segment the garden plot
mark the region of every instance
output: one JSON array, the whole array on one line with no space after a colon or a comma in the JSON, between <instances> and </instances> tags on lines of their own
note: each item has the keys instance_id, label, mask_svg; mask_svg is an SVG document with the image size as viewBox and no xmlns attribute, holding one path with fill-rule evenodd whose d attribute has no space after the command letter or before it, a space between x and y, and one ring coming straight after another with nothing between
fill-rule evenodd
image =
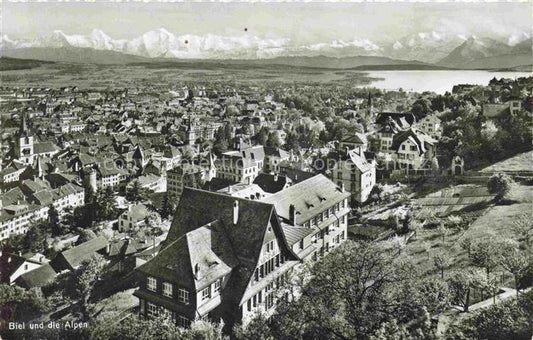
<instances>
[{"instance_id":1,"label":"garden plot","mask_svg":"<svg viewBox=\"0 0 533 340\"><path fill-rule=\"evenodd\" d=\"M433 216L446 216L454 212L460 211L473 205L489 202L493 199L493 195L489 194L486 187L477 185L459 185L432 193L423 198L413 200L413 204L419 209L416 215L416 218L423 219Z\"/></svg>"}]
</instances>

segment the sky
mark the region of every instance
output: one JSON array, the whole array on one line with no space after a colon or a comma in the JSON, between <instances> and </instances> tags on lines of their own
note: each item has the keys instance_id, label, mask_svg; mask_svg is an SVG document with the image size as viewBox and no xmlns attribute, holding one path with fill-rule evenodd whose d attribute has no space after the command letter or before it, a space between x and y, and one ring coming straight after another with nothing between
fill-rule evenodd
<instances>
[{"instance_id":1,"label":"sky","mask_svg":"<svg viewBox=\"0 0 533 340\"><path fill-rule=\"evenodd\" d=\"M247 3L145 3L141 2L129 3L98 2L92 3L64 3L4 2L2 4L2 33L13 39L32 39L59 30L69 34L89 35L93 29L100 29L115 39L132 39L150 30L164 28L174 34L238 36L246 34L268 39L289 38L294 44L309 45L337 40L368 39L374 41L392 41L414 33L436 30L459 34L473 34L481 36L517 34L521 32L532 32L532 2L480 3Z\"/></svg>"}]
</instances>

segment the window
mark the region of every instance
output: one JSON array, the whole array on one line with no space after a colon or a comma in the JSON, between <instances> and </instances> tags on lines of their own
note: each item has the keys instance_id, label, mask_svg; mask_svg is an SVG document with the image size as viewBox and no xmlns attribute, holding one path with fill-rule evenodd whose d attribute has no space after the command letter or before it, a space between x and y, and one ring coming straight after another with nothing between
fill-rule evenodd
<instances>
[{"instance_id":1,"label":"window","mask_svg":"<svg viewBox=\"0 0 533 340\"><path fill-rule=\"evenodd\" d=\"M163 285L163 295L168 297L172 297L172 284L167 282L164 282Z\"/></svg>"},{"instance_id":2,"label":"window","mask_svg":"<svg viewBox=\"0 0 533 340\"><path fill-rule=\"evenodd\" d=\"M157 313L158 309L156 305L150 302L148 302L147 307L147 312L148 316L157 316Z\"/></svg>"},{"instance_id":3,"label":"window","mask_svg":"<svg viewBox=\"0 0 533 340\"><path fill-rule=\"evenodd\" d=\"M273 307L274 305L274 294L270 294L266 296L266 305L267 309L269 309Z\"/></svg>"},{"instance_id":4,"label":"window","mask_svg":"<svg viewBox=\"0 0 533 340\"><path fill-rule=\"evenodd\" d=\"M247 310L250 311L251 311L251 300L250 298L247 302Z\"/></svg>"},{"instance_id":5,"label":"window","mask_svg":"<svg viewBox=\"0 0 533 340\"><path fill-rule=\"evenodd\" d=\"M187 318L181 315L178 315L177 320L178 326L185 328L186 328L190 326L190 320Z\"/></svg>"},{"instance_id":6,"label":"window","mask_svg":"<svg viewBox=\"0 0 533 340\"><path fill-rule=\"evenodd\" d=\"M412 151L417 151L417 147L415 146L411 146L410 149Z\"/></svg>"},{"instance_id":7,"label":"window","mask_svg":"<svg viewBox=\"0 0 533 340\"><path fill-rule=\"evenodd\" d=\"M218 279L220 280L215 281L214 286L214 292L219 292L221 288L221 285L222 279Z\"/></svg>"},{"instance_id":8,"label":"window","mask_svg":"<svg viewBox=\"0 0 533 340\"><path fill-rule=\"evenodd\" d=\"M211 296L211 289L210 289L211 287L209 286L202 290L202 301L209 299Z\"/></svg>"},{"instance_id":9,"label":"window","mask_svg":"<svg viewBox=\"0 0 533 340\"><path fill-rule=\"evenodd\" d=\"M155 278L153 277L148 277L147 280L147 289L155 292L157 288L157 282Z\"/></svg>"},{"instance_id":10,"label":"window","mask_svg":"<svg viewBox=\"0 0 533 340\"><path fill-rule=\"evenodd\" d=\"M187 290L183 289L179 289L178 292L178 301L181 303L185 304L189 304L189 293Z\"/></svg>"},{"instance_id":11,"label":"window","mask_svg":"<svg viewBox=\"0 0 533 340\"><path fill-rule=\"evenodd\" d=\"M402 144L402 150L405 150L406 149L404 144L403 146Z\"/></svg>"}]
</instances>

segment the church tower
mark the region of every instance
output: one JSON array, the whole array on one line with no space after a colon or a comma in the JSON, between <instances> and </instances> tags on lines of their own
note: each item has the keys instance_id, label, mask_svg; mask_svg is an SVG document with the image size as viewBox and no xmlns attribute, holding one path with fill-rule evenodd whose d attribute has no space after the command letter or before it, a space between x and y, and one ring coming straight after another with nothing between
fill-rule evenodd
<instances>
[{"instance_id":1,"label":"church tower","mask_svg":"<svg viewBox=\"0 0 533 340\"><path fill-rule=\"evenodd\" d=\"M194 122L192 117L189 117L186 130L186 143L189 145L194 145L196 140L196 125Z\"/></svg>"},{"instance_id":2,"label":"church tower","mask_svg":"<svg viewBox=\"0 0 533 340\"><path fill-rule=\"evenodd\" d=\"M30 130L28 129L26 119L26 114L22 114L20 126L17 138L15 138L15 143L14 152L15 158L24 163L28 164L32 164L34 159L34 138Z\"/></svg>"}]
</instances>

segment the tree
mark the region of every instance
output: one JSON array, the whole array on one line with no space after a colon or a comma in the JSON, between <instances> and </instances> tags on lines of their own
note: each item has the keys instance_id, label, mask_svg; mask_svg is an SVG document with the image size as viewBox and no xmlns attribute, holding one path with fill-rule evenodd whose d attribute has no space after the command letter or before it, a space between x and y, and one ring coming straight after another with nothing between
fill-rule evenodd
<instances>
[{"instance_id":1,"label":"tree","mask_svg":"<svg viewBox=\"0 0 533 340\"><path fill-rule=\"evenodd\" d=\"M489 178L487 185L489 193L494 194L496 202L500 203L510 192L514 182L510 176L503 174L495 174Z\"/></svg>"},{"instance_id":2,"label":"tree","mask_svg":"<svg viewBox=\"0 0 533 340\"><path fill-rule=\"evenodd\" d=\"M160 212L162 218L166 219L172 216L174 212L176 204L175 203L176 200L174 195L173 195L169 192L167 192L164 196Z\"/></svg>"},{"instance_id":3,"label":"tree","mask_svg":"<svg viewBox=\"0 0 533 340\"><path fill-rule=\"evenodd\" d=\"M74 301L73 308L74 306L73 314L75 315L76 319L84 322L89 321L91 314L90 312L92 307L89 301L93 293L93 290L102 273L104 265L103 257L96 255L87 260L82 262L82 264L68 276L65 291L65 295Z\"/></svg>"},{"instance_id":4,"label":"tree","mask_svg":"<svg viewBox=\"0 0 533 340\"><path fill-rule=\"evenodd\" d=\"M28 321L45 313L50 311L50 303L45 299L34 289L26 290L15 285L11 285L7 283L0 283L0 325L4 327L3 323L10 320L19 322Z\"/></svg>"},{"instance_id":5,"label":"tree","mask_svg":"<svg viewBox=\"0 0 533 340\"><path fill-rule=\"evenodd\" d=\"M427 99L423 98L419 98L414 102L412 106L411 111L415 116L418 120L424 117L431 112L431 102Z\"/></svg>"},{"instance_id":6,"label":"tree","mask_svg":"<svg viewBox=\"0 0 533 340\"><path fill-rule=\"evenodd\" d=\"M491 240L483 240L475 242L472 246L469 257L471 261L475 266L480 267L485 269L488 276L492 269L497 265L497 261L499 253L497 243Z\"/></svg>"},{"instance_id":7,"label":"tree","mask_svg":"<svg viewBox=\"0 0 533 340\"><path fill-rule=\"evenodd\" d=\"M262 145L266 146L267 142L267 141L269 138L269 129L266 127L261 127L261 128L257 134L257 140L260 145Z\"/></svg>"},{"instance_id":8,"label":"tree","mask_svg":"<svg viewBox=\"0 0 533 340\"><path fill-rule=\"evenodd\" d=\"M268 139L266 143L267 146L272 147L276 147L274 148L280 147L282 143L281 142L279 135L277 132L271 132L268 137Z\"/></svg>"},{"instance_id":9,"label":"tree","mask_svg":"<svg viewBox=\"0 0 533 340\"><path fill-rule=\"evenodd\" d=\"M519 249L515 249L513 250L509 250L501 253L499 258L499 262L503 268L512 274L515 282L515 287L518 296L519 288L519 282L522 277L527 271L531 260L524 253L519 251Z\"/></svg>"},{"instance_id":10,"label":"tree","mask_svg":"<svg viewBox=\"0 0 533 340\"><path fill-rule=\"evenodd\" d=\"M456 305L463 308L464 312L468 312L468 308L470 304L470 296L472 284L472 275L468 272L463 270L459 270L452 273L447 280L449 289L450 297L451 302Z\"/></svg>"},{"instance_id":11,"label":"tree","mask_svg":"<svg viewBox=\"0 0 533 340\"><path fill-rule=\"evenodd\" d=\"M192 323L190 328L186 329L179 327L169 318L162 315L149 318L143 318L137 315L131 315L125 320L118 322L114 319L106 318L99 318L92 323L90 329L90 338L96 340L170 340L174 339L187 340L229 340L229 338L222 333L223 324L218 324L206 321L196 321Z\"/></svg>"},{"instance_id":12,"label":"tree","mask_svg":"<svg viewBox=\"0 0 533 340\"><path fill-rule=\"evenodd\" d=\"M459 243L461 247L461 248L467 252L467 253L469 257L471 253L472 239L469 237L464 237Z\"/></svg>"},{"instance_id":13,"label":"tree","mask_svg":"<svg viewBox=\"0 0 533 340\"><path fill-rule=\"evenodd\" d=\"M432 277L415 281L416 295L416 299L418 299L427 312L434 315L442 312L449 307L450 301L449 287L446 281Z\"/></svg>"},{"instance_id":14,"label":"tree","mask_svg":"<svg viewBox=\"0 0 533 340\"><path fill-rule=\"evenodd\" d=\"M246 326L239 324L234 326L233 331L234 335L237 340L273 340L275 339L270 328L268 324L268 320L264 316L260 314L252 319Z\"/></svg>"},{"instance_id":15,"label":"tree","mask_svg":"<svg viewBox=\"0 0 533 340\"><path fill-rule=\"evenodd\" d=\"M533 233L533 214L529 213L525 213L520 216L518 220L514 221L511 227L514 232L524 239L527 245L529 245L531 236Z\"/></svg>"},{"instance_id":16,"label":"tree","mask_svg":"<svg viewBox=\"0 0 533 340\"><path fill-rule=\"evenodd\" d=\"M439 270L441 275L441 279L444 279L444 270L449 266L451 262L449 256L447 256L444 252L440 251L440 252L435 253L433 257L435 267Z\"/></svg>"},{"instance_id":17,"label":"tree","mask_svg":"<svg viewBox=\"0 0 533 340\"><path fill-rule=\"evenodd\" d=\"M59 221L59 213L52 203L49 207L48 214L48 221L49 227L51 231L54 236L59 236L63 234L63 228L60 226Z\"/></svg>"},{"instance_id":18,"label":"tree","mask_svg":"<svg viewBox=\"0 0 533 340\"><path fill-rule=\"evenodd\" d=\"M299 297L296 301L281 300L277 307L277 314L271 318L276 338L307 339L368 339L385 322L394 317L402 325L422 317L424 313L424 303L420 298L413 268L407 264L397 260L395 255L381 245L347 241L333 251L310 269L307 282L298 287ZM428 310L436 307L428 306Z\"/></svg>"},{"instance_id":19,"label":"tree","mask_svg":"<svg viewBox=\"0 0 533 340\"><path fill-rule=\"evenodd\" d=\"M522 296L516 301L510 300L501 302L475 312L469 317L462 320L458 326L449 328L446 335L446 339L485 339L489 340L512 339L530 339L533 328L533 290Z\"/></svg>"},{"instance_id":20,"label":"tree","mask_svg":"<svg viewBox=\"0 0 533 340\"><path fill-rule=\"evenodd\" d=\"M37 252L41 253L45 251L48 247L47 238L47 230L48 226L47 222L42 220L37 222L30 220L29 226L27 231L24 235L22 243L22 251L27 252Z\"/></svg>"},{"instance_id":21,"label":"tree","mask_svg":"<svg viewBox=\"0 0 533 340\"><path fill-rule=\"evenodd\" d=\"M215 132L214 137L215 137L213 143L213 151L219 156L228 150L228 146L229 144L224 127L221 127Z\"/></svg>"},{"instance_id":22,"label":"tree","mask_svg":"<svg viewBox=\"0 0 533 340\"><path fill-rule=\"evenodd\" d=\"M132 202L137 203L141 202L143 199L144 190L141 186L138 180L134 180L136 181L133 181L131 187L127 188L125 198Z\"/></svg>"},{"instance_id":23,"label":"tree","mask_svg":"<svg viewBox=\"0 0 533 340\"><path fill-rule=\"evenodd\" d=\"M442 242L444 243L445 241L445 237L450 233L449 229L445 226L445 224L441 222L438 227L438 229L437 229L442 238Z\"/></svg>"},{"instance_id":24,"label":"tree","mask_svg":"<svg viewBox=\"0 0 533 340\"><path fill-rule=\"evenodd\" d=\"M402 221L402 227L401 232L405 234L405 233L409 232L411 224L412 219L411 214L410 212L407 212L404 217Z\"/></svg>"},{"instance_id":25,"label":"tree","mask_svg":"<svg viewBox=\"0 0 533 340\"><path fill-rule=\"evenodd\" d=\"M116 218L116 216L118 211L116 206L116 202L115 195L111 187L106 187L102 190L99 190L97 194L96 204L97 206L97 220L99 221L108 220Z\"/></svg>"}]
</instances>

